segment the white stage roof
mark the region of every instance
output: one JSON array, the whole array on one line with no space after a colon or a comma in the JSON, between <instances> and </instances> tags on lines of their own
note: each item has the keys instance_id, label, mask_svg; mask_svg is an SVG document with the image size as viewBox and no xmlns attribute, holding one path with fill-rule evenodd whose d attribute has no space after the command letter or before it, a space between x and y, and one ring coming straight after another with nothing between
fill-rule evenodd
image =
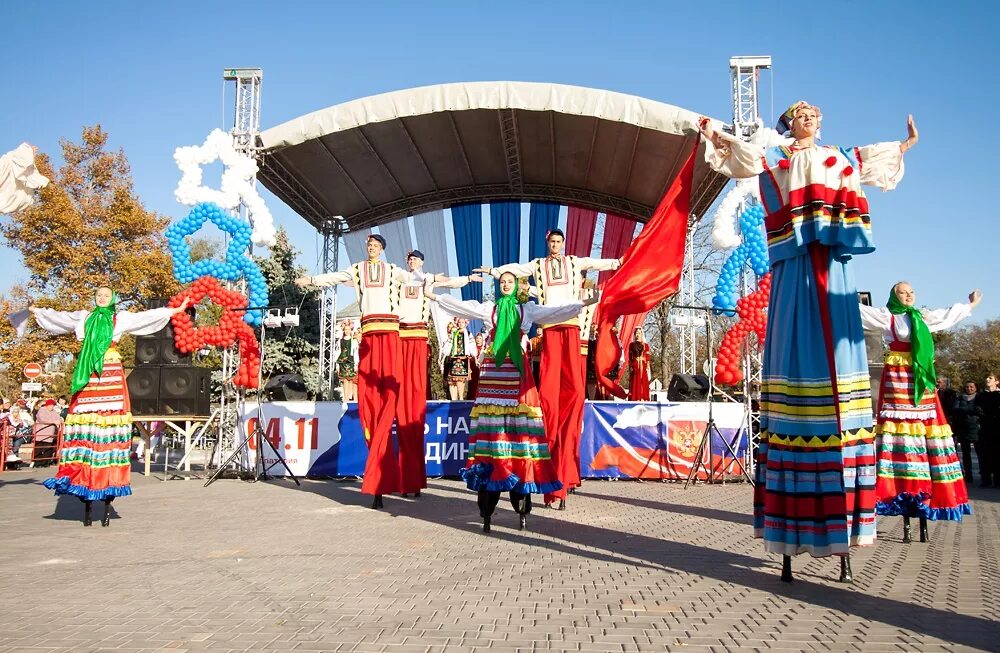
<instances>
[{"instance_id":1,"label":"white stage roof","mask_svg":"<svg viewBox=\"0 0 1000 653\"><path fill-rule=\"evenodd\" d=\"M342 215L352 231L426 211L469 202L512 201L547 201L590 208L646 221L681 166L696 137L695 112L635 96L567 85L515 82L477 82L438 85L392 92L351 101L305 115L262 132L261 183L317 228L333 216ZM728 181L697 160L691 211L702 216Z\"/></svg>"}]
</instances>

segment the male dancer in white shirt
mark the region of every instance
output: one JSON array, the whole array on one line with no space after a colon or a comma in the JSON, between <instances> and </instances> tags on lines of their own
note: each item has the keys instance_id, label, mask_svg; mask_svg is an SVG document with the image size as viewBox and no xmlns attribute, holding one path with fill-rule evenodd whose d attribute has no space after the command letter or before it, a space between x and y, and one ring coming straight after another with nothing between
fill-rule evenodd
<instances>
[{"instance_id":1,"label":"male dancer in white shirt","mask_svg":"<svg viewBox=\"0 0 1000 653\"><path fill-rule=\"evenodd\" d=\"M398 457L392 446L391 429L396 415L402 368L402 352L399 335L400 319L397 311L402 285L411 281L412 273L380 259L387 243L382 235L372 234L367 239L367 261L356 263L346 270L296 279L296 284L303 286L330 286L338 284L354 284L362 315L357 381L359 415L369 449L361 493L374 495L373 509L383 508L382 495L401 491L401 477Z\"/></svg>"},{"instance_id":2,"label":"male dancer in white shirt","mask_svg":"<svg viewBox=\"0 0 1000 653\"><path fill-rule=\"evenodd\" d=\"M559 509L565 508L567 490L580 485L580 471L579 448L583 422L583 408L585 396L584 375L581 362L579 319L575 317L561 324L548 326L543 329L539 387L546 435L563 489L544 496L547 505L559 500ZM586 270L617 270L621 259L599 259L563 255L564 233L556 228L547 234L548 256L525 263L513 263L490 269L480 268L474 271L487 272L498 279L504 272L511 272L519 277L533 277L540 305L556 306L583 301L580 292Z\"/></svg>"},{"instance_id":3,"label":"male dancer in white shirt","mask_svg":"<svg viewBox=\"0 0 1000 653\"><path fill-rule=\"evenodd\" d=\"M411 493L416 497L420 497L420 491L427 487L426 467L424 453L424 429L426 417L428 352L428 322L430 315L430 302L424 294L425 279L433 278L435 287L460 288L472 281L482 281L482 276L476 275L449 278L441 274L428 274L423 271L424 255L418 250L412 250L407 257L410 278L402 287L397 310L400 319L399 334L403 372L398 396L397 421L398 458L401 476L401 491L404 497Z\"/></svg>"}]
</instances>

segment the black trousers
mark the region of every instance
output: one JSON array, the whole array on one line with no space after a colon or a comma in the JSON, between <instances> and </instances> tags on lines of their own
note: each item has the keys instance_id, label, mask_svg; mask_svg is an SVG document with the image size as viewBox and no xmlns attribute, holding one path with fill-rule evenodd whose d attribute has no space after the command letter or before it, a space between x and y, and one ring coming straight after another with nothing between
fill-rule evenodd
<instances>
[{"instance_id":1,"label":"black trousers","mask_svg":"<svg viewBox=\"0 0 1000 653\"><path fill-rule=\"evenodd\" d=\"M494 491L479 490L477 502L480 510L481 517L485 519L492 516L500 499L501 492ZM531 512L531 495L510 492L510 501L513 508L517 513L526 515Z\"/></svg>"},{"instance_id":2,"label":"black trousers","mask_svg":"<svg viewBox=\"0 0 1000 653\"><path fill-rule=\"evenodd\" d=\"M959 449L958 454L962 463L963 476L967 484L973 482L972 469L972 455L973 443L966 440L956 440L955 444ZM978 442L976 443L977 455L979 452ZM981 464L979 469L982 469Z\"/></svg>"},{"instance_id":3,"label":"black trousers","mask_svg":"<svg viewBox=\"0 0 1000 653\"><path fill-rule=\"evenodd\" d=\"M1000 451L995 441L980 439L975 445L981 481L985 485L1000 485L1000 469L998 469L998 458L1000 458Z\"/></svg>"}]
</instances>

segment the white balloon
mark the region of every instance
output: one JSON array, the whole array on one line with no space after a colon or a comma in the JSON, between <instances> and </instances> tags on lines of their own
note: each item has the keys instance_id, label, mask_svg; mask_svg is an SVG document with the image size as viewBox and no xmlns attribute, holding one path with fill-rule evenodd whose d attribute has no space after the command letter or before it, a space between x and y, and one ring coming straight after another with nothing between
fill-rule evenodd
<instances>
[{"instance_id":1,"label":"white balloon","mask_svg":"<svg viewBox=\"0 0 1000 653\"><path fill-rule=\"evenodd\" d=\"M219 129L214 129L201 146L183 146L175 149L174 159L182 175L175 191L175 198L179 203L190 206L205 202L213 202L227 210L236 211L242 201L247 208L253 230L252 241L259 246L270 246L274 244L275 232L273 218L264 201L257 191L254 180L259 169L255 159L234 149L231 136ZM203 185L203 175L202 166L218 160L224 167L219 189L212 189Z\"/></svg>"},{"instance_id":2,"label":"white balloon","mask_svg":"<svg viewBox=\"0 0 1000 653\"><path fill-rule=\"evenodd\" d=\"M717 249L731 249L739 246L743 242L736 225L740 203L747 197L759 198L759 186L756 178L740 180L730 189L720 202L714 217L712 236L713 246Z\"/></svg>"}]
</instances>

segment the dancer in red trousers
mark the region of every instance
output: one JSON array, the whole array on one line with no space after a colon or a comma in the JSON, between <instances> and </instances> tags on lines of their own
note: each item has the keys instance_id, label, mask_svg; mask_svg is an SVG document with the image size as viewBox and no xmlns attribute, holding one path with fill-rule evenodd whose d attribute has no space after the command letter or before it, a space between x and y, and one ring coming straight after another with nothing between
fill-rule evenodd
<instances>
[{"instance_id":1,"label":"dancer in red trousers","mask_svg":"<svg viewBox=\"0 0 1000 653\"><path fill-rule=\"evenodd\" d=\"M400 320L399 332L403 371L398 398L397 423L398 458L401 476L401 491L404 497L412 493L416 497L420 497L420 491L427 487L427 481L424 451L424 428L426 417L428 350L428 322L430 315L429 301L424 292L424 282L431 278L435 287L460 288L472 281L482 281L482 277L477 275L449 278L440 274L428 274L423 271L424 255L418 250L412 250L407 257L410 279L403 287L397 310Z\"/></svg>"},{"instance_id":2,"label":"dancer in red trousers","mask_svg":"<svg viewBox=\"0 0 1000 653\"><path fill-rule=\"evenodd\" d=\"M585 394L584 375L580 353L580 332L578 316L573 317L559 324L546 326L543 330L539 385L543 417L552 455L556 463L558 477L564 486L560 490L545 495L546 505L559 501L559 509L565 509L567 491L580 485L580 470L579 447L583 423L583 410ZM475 270L487 272L497 278L507 271L519 277L533 277L538 293L538 301L542 306L554 307L581 301L581 288L586 270L617 270L621 259L598 259L563 255L564 236L561 230L555 229L547 234L548 255L523 264L513 263L496 268Z\"/></svg>"},{"instance_id":3,"label":"dancer in red trousers","mask_svg":"<svg viewBox=\"0 0 1000 653\"><path fill-rule=\"evenodd\" d=\"M387 243L381 235L371 234L367 240L367 261L356 263L346 270L296 279L296 284L303 286L331 286L337 284L354 284L362 314L357 386L359 415L369 449L361 493L374 495L372 509L383 508L383 495L402 491L398 455L393 446L391 430L396 414L402 369L398 306L402 285L413 279L411 273L380 259Z\"/></svg>"}]
</instances>

